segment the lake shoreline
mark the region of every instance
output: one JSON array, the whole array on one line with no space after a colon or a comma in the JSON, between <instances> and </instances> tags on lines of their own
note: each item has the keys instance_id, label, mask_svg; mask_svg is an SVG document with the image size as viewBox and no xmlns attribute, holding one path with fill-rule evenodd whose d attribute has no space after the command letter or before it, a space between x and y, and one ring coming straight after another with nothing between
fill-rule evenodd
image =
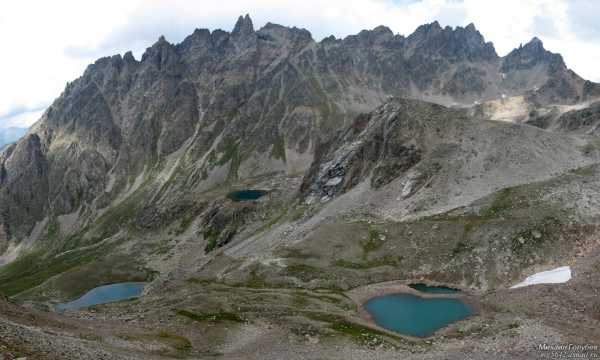
<instances>
[{"instance_id":1,"label":"lake shoreline","mask_svg":"<svg viewBox=\"0 0 600 360\"><path fill-rule=\"evenodd\" d=\"M438 283L431 283L420 280L410 281L400 280L370 284L356 288L346 292L346 295L352 299L357 305L361 324L368 327L394 336L398 336L414 340L421 340L436 336L447 334L455 329L455 325L481 313L481 306L476 302L474 297L457 286ZM366 310L365 306L368 301L375 298L394 294L407 294L426 299L459 299L467 305L471 311L470 315L461 320L453 322L424 337L420 337L403 334L387 329L377 324L371 314ZM461 291L454 293L429 293L421 292L408 286L416 283L424 283L429 286L445 286Z\"/></svg>"},{"instance_id":2,"label":"lake shoreline","mask_svg":"<svg viewBox=\"0 0 600 360\"><path fill-rule=\"evenodd\" d=\"M53 307L56 312L63 312L73 310L77 311L92 306L101 305L138 298L143 295L144 290L148 284L147 282L124 282L122 283L117 283L104 285L93 288L81 296L68 302L55 304Z\"/></svg>"}]
</instances>

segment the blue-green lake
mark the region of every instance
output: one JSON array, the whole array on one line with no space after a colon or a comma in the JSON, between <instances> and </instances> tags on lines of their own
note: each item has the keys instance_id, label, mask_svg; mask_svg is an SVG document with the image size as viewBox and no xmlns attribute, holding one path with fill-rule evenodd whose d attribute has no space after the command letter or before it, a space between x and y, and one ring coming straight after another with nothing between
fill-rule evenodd
<instances>
[{"instance_id":1,"label":"blue-green lake","mask_svg":"<svg viewBox=\"0 0 600 360\"><path fill-rule=\"evenodd\" d=\"M93 305L97 305L124 300L135 298L139 297L144 289L146 283L142 282L126 282L102 286L92 289L76 300L67 303L57 304L56 309L60 311L85 308Z\"/></svg>"},{"instance_id":2,"label":"blue-green lake","mask_svg":"<svg viewBox=\"0 0 600 360\"><path fill-rule=\"evenodd\" d=\"M415 284L410 284L409 287L416 290L424 293L439 294L456 294L461 292L461 291L457 289L444 286L429 286L423 283L417 283Z\"/></svg>"},{"instance_id":3,"label":"blue-green lake","mask_svg":"<svg viewBox=\"0 0 600 360\"><path fill-rule=\"evenodd\" d=\"M365 304L365 308L369 313L377 325L389 330L402 334L420 337L425 337L446 326L451 323L468 317L471 313L470 307L459 299L441 298L423 298L409 294L393 294L371 299Z\"/></svg>"},{"instance_id":4,"label":"blue-green lake","mask_svg":"<svg viewBox=\"0 0 600 360\"><path fill-rule=\"evenodd\" d=\"M251 201L256 200L267 194L267 192L263 190L254 190L249 189L245 190L235 191L228 194L227 197L234 201Z\"/></svg>"}]
</instances>

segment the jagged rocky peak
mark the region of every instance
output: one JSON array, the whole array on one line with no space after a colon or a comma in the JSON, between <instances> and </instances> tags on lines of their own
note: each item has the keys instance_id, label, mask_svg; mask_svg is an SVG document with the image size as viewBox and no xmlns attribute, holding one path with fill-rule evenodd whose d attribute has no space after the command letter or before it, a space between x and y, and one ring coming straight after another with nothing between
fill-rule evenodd
<instances>
[{"instance_id":1,"label":"jagged rocky peak","mask_svg":"<svg viewBox=\"0 0 600 360\"><path fill-rule=\"evenodd\" d=\"M97 76L102 73L104 78L110 78L119 74L123 70L129 70L134 69L139 63L134 57L132 52L128 51L122 56L118 54L111 56L103 57L97 60L92 64L89 65L84 73L84 76Z\"/></svg>"},{"instance_id":2,"label":"jagged rocky peak","mask_svg":"<svg viewBox=\"0 0 600 360\"><path fill-rule=\"evenodd\" d=\"M497 59L498 56L492 43L486 42L483 36L475 27L472 23L463 28L459 26L455 28L448 26L442 29L439 22L435 21L431 23L419 26L414 33L408 36L407 41L408 45L414 51L409 50L408 54L412 56L413 52L418 52L425 56L443 56L451 60L489 61Z\"/></svg>"},{"instance_id":3,"label":"jagged rocky peak","mask_svg":"<svg viewBox=\"0 0 600 360\"><path fill-rule=\"evenodd\" d=\"M359 33L356 38L364 42L376 44L381 43L392 40L394 36L393 32L388 27L384 26L379 26L371 30L364 30Z\"/></svg>"},{"instance_id":4,"label":"jagged rocky peak","mask_svg":"<svg viewBox=\"0 0 600 360\"><path fill-rule=\"evenodd\" d=\"M458 26L454 28L450 26L442 27L437 20L431 23L420 25L408 38L414 41L422 41L440 36L445 36L445 38L458 37L474 39L477 43L485 44L484 39L480 32L476 29L475 25L471 23L465 27Z\"/></svg>"},{"instance_id":5,"label":"jagged rocky peak","mask_svg":"<svg viewBox=\"0 0 600 360\"><path fill-rule=\"evenodd\" d=\"M219 29L213 30L212 33L209 29L201 28L196 28L193 33L185 38L184 41L177 45L177 47L181 52L183 57L187 57L189 61L193 61L204 58L214 51L221 52L226 48L229 43L230 37L230 33Z\"/></svg>"},{"instance_id":6,"label":"jagged rocky peak","mask_svg":"<svg viewBox=\"0 0 600 360\"><path fill-rule=\"evenodd\" d=\"M164 36L165 35L161 35L158 39L152 46L148 47L142 56L142 57L141 61L144 62L149 58L154 56L164 51L165 48L168 48L173 46L168 42Z\"/></svg>"},{"instance_id":7,"label":"jagged rocky peak","mask_svg":"<svg viewBox=\"0 0 600 360\"><path fill-rule=\"evenodd\" d=\"M517 48L513 50L504 58L502 68L503 72L507 72L511 70L519 70L531 68L539 64L546 64L556 67L567 68L561 55L553 53L545 49L542 41L538 38L534 37L525 45L522 44Z\"/></svg>"},{"instance_id":8,"label":"jagged rocky peak","mask_svg":"<svg viewBox=\"0 0 600 360\"><path fill-rule=\"evenodd\" d=\"M414 46L422 43L427 40L433 38L437 36L441 33L442 29L438 21L434 21L434 22L427 24L420 25L414 32L407 37L408 43Z\"/></svg>"},{"instance_id":9,"label":"jagged rocky peak","mask_svg":"<svg viewBox=\"0 0 600 360\"><path fill-rule=\"evenodd\" d=\"M231 34L233 38L234 37L241 37L249 35L254 33L254 28L253 23L248 13L244 16L240 16L237 21Z\"/></svg>"},{"instance_id":10,"label":"jagged rocky peak","mask_svg":"<svg viewBox=\"0 0 600 360\"><path fill-rule=\"evenodd\" d=\"M174 45L167 41L163 35L161 35L156 43L154 43L151 47L147 48L142 57L141 62L155 67L159 70L165 71L176 72L179 64L179 56Z\"/></svg>"},{"instance_id":11,"label":"jagged rocky peak","mask_svg":"<svg viewBox=\"0 0 600 360\"><path fill-rule=\"evenodd\" d=\"M230 36L231 41L237 51L242 51L246 49L255 49L258 39L258 37L254 29L253 23L249 15L239 17Z\"/></svg>"},{"instance_id":12,"label":"jagged rocky peak","mask_svg":"<svg viewBox=\"0 0 600 360\"><path fill-rule=\"evenodd\" d=\"M334 35L330 35L324 38L323 38L321 42L325 44L328 43L334 43L338 41L339 41Z\"/></svg>"},{"instance_id":13,"label":"jagged rocky peak","mask_svg":"<svg viewBox=\"0 0 600 360\"><path fill-rule=\"evenodd\" d=\"M482 34L478 31L473 23L471 23L465 27L457 27L454 31L457 37L466 41L471 45L476 46L491 46L493 49L493 44L490 42L486 42Z\"/></svg>"},{"instance_id":14,"label":"jagged rocky peak","mask_svg":"<svg viewBox=\"0 0 600 360\"><path fill-rule=\"evenodd\" d=\"M521 48L525 47L523 48L531 49L534 51L541 52L545 51L545 49L543 45L543 43L538 37L534 37L524 46L521 45Z\"/></svg>"},{"instance_id":15,"label":"jagged rocky peak","mask_svg":"<svg viewBox=\"0 0 600 360\"><path fill-rule=\"evenodd\" d=\"M137 62L132 52L130 51L128 51L124 54L123 59L126 63L133 63Z\"/></svg>"},{"instance_id":16,"label":"jagged rocky peak","mask_svg":"<svg viewBox=\"0 0 600 360\"><path fill-rule=\"evenodd\" d=\"M204 48L208 46L212 43L212 36L210 30L203 28L196 28L193 33L185 38L177 47L185 52L190 50L195 51L201 51L200 49Z\"/></svg>"},{"instance_id":17,"label":"jagged rocky peak","mask_svg":"<svg viewBox=\"0 0 600 360\"><path fill-rule=\"evenodd\" d=\"M164 35L160 35L162 36L159 36L159 38L157 42L157 44L161 44L168 43Z\"/></svg>"},{"instance_id":18,"label":"jagged rocky peak","mask_svg":"<svg viewBox=\"0 0 600 360\"><path fill-rule=\"evenodd\" d=\"M393 35L393 33L390 28L386 26L381 25L379 26L378 26L372 30L372 33L378 34L391 35L389 34Z\"/></svg>"},{"instance_id":19,"label":"jagged rocky peak","mask_svg":"<svg viewBox=\"0 0 600 360\"><path fill-rule=\"evenodd\" d=\"M92 64L88 65L84 74L88 74L96 72L102 69L112 69L114 68L119 69L123 66L124 61L123 57L119 54L116 55L103 57L98 59Z\"/></svg>"},{"instance_id":20,"label":"jagged rocky peak","mask_svg":"<svg viewBox=\"0 0 600 360\"><path fill-rule=\"evenodd\" d=\"M307 30L302 28L292 27L287 27L269 22L262 27L262 28L258 30L259 39L267 41L275 41L279 40L305 43L311 41L312 41L312 34Z\"/></svg>"},{"instance_id":21,"label":"jagged rocky peak","mask_svg":"<svg viewBox=\"0 0 600 360\"><path fill-rule=\"evenodd\" d=\"M418 27L412 35L419 36L425 36L441 32L442 28L437 20L430 23L421 25Z\"/></svg>"},{"instance_id":22,"label":"jagged rocky peak","mask_svg":"<svg viewBox=\"0 0 600 360\"><path fill-rule=\"evenodd\" d=\"M188 38L197 39L209 39L211 34L210 30L205 28L196 28L194 31Z\"/></svg>"}]
</instances>

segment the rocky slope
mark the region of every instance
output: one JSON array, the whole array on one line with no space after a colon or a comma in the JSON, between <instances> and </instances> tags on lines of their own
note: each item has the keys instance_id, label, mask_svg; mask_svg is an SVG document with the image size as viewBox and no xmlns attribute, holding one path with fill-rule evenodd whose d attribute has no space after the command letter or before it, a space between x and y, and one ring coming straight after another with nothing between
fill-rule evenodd
<instances>
[{"instance_id":1,"label":"rocky slope","mask_svg":"<svg viewBox=\"0 0 600 360\"><path fill-rule=\"evenodd\" d=\"M233 32L198 30L176 46L161 38L137 61L130 53L101 59L89 67L81 78L69 84L26 138L4 150L0 158L0 206L1 222L0 249L9 250L4 261L14 257L27 238L32 245L53 219L70 213L72 229L82 228L135 192L144 189L153 196L142 206L155 210L192 207L186 199L189 191L205 191L227 183L273 172L301 174L310 166L317 144L327 141L340 126L345 126L359 113L371 110L390 95L422 99L449 104L464 104L511 95L527 94L537 102L573 103L591 97L598 86L584 81L567 69L560 55L547 52L537 38L501 59L472 25L462 28L441 28L437 22L420 27L408 37L395 35L387 28L381 27L342 39L328 38L316 43L308 31L269 24L255 32L250 17L240 17Z\"/></svg>"},{"instance_id":2,"label":"rocky slope","mask_svg":"<svg viewBox=\"0 0 600 360\"><path fill-rule=\"evenodd\" d=\"M250 263L254 260L265 265L275 261L285 264L309 266L302 279L312 281L312 286L338 286L351 288L369 283L371 275L381 281L424 277L434 281L438 275L469 287L485 289L505 286L530 265L530 256L545 264L563 251L567 254L575 250L575 244L550 242L547 249L539 244L522 252L513 243L520 232L538 228L546 234L564 228L562 209L568 202L560 204L543 202L534 206L535 191L522 190L530 184L543 183L584 167L596 165L600 159L598 139L552 133L529 126L486 121L468 116L468 111L412 100L397 99L388 102L366 116L357 118L357 122L318 150L316 159L300 186L301 203L314 211L310 218L248 238L237 238L224 254ZM584 222L594 222L592 214L586 213ZM419 253L426 253L430 259L420 259ZM269 273L278 267L268 267L263 270ZM499 254L505 248L506 258ZM426 230L432 223L437 228Z\"/></svg>"}]
</instances>

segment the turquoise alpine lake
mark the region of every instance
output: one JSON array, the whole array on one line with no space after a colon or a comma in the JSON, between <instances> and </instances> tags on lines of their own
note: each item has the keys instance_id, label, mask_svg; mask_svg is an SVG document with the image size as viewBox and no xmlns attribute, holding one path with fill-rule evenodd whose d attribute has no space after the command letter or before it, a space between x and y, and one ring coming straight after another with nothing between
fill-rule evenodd
<instances>
[{"instance_id":1,"label":"turquoise alpine lake","mask_svg":"<svg viewBox=\"0 0 600 360\"><path fill-rule=\"evenodd\" d=\"M452 288L444 286L429 286L423 283L416 283L414 284L410 284L409 287L420 292L426 293L437 294L456 294L462 292L458 289Z\"/></svg>"},{"instance_id":2,"label":"turquoise alpine lake","mask_svg":"<svg viewBox=\"0 0 600 360\"><path fill-rule=\"evenodd\" d=\"M251 201L256 200L263 196L267 194L267 192L262 190L254 190L249 189L245 190L235 191L228 194L227 197L234 201Z\"/></svg>"},{"instance_id":3,"label":"turquoise alpine lake","mask_svg":"<svg viewBox=\"0 0 600 360\"><path fill-rule=\"evenodd\" d=\"M147 283L141 282L125 282L97 287L91 290L76 300L67 303L57 304L56 309L60 311L68 310L79 309L91 306L135 298L139 297Z\"/></svg>"},{"instance_id":4,"label":"turquoise alpine lake","mask_svg":"<svg viewBox=\"0 0 600 360\"><path fill-rule=\"evenodd\" d=\"M446 326L451 323L468 317L471 313L470 307L459 299L441 298L424 298L408 294L394 294L370 299L364 306L376 324L386 329L405 335L420 337L425 337Z\"/></svg>"}]
</instances>

